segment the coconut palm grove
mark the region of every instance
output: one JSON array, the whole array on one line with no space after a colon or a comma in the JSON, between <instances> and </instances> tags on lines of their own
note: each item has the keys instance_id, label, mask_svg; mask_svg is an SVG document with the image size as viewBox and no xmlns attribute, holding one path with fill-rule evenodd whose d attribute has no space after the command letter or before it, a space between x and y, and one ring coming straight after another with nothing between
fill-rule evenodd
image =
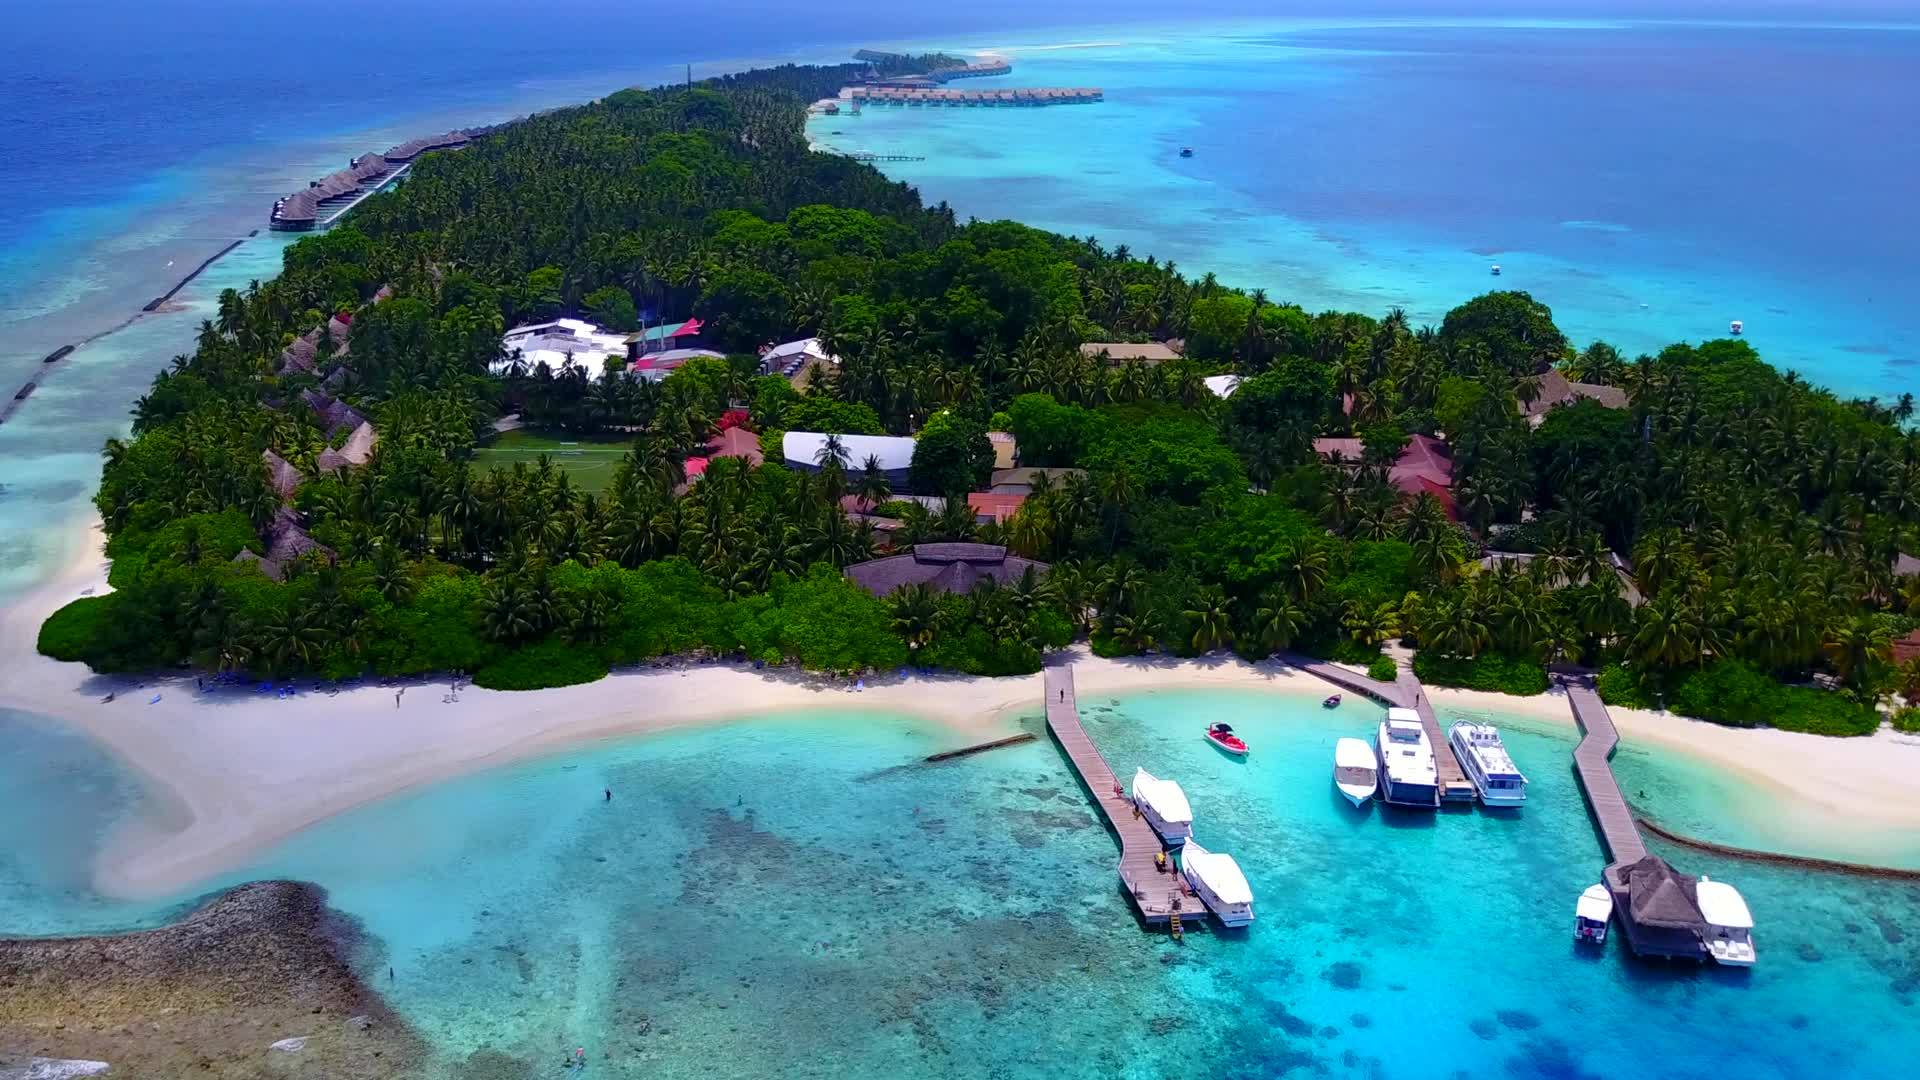
<instances>
[{"instance_id":1,"label":"coconut palm grove","mask_svg":"<svg viewBox=\"0 0 1920 1080\"><path fill-rule=\"evenodd\" d=\"M1034 672L1046 651L1085 637L1100 655L1300 652L1368 664L1392 638L1412 646L1425 681L1528 694L1545 689L1548 665L1594 667L1608 701L1663 706L1711 720L1849 735L1920 721L1891 698L1920 699L1920 663L1895 648L1919 623L1920 473L1912 401L1843 400L1772 366L1737 337L1627 359L1603 342L1568 342L1545 305L1518 291L1468 298L1433 328L1400 313L1313 312L1130 252L1005 221L965 222L862 163L807 148L805 111L866 66L771 68L530 117L419 163L406 182L288 249L280 277L222 297L218 316L136 405L131 439L108 443L99 495L115 590L69 604L42 627L41 651L110 672L180 668L327 680L465 671L484 687L531 688L591 680L618 666L689 654L849 674L911 665L985 674ZM503 332L565 315L624 331L697 318L711 350L655 380L625 369L506 362ZM918 584L876 597L842 572L879 554L943 540L1000 545L1051 568L957 594ZM583 485L562 456L489 463L500 418L617 456L610 483ZM1012 434L1029 489L1007 517L977 516L964 497L992 486L992 431ZM762 373L761 345L811 336L834 358L798 378ZM909 491L843 438L914 435ZM1172 342L1173 359L1119 361L1082 345ZM754 434L765 458L709 455L722 429ZM832 435L812 462L783 459L784 432ZM886 61L894 74L952 61L921 56Z\"/></svg>"}]
</instances>

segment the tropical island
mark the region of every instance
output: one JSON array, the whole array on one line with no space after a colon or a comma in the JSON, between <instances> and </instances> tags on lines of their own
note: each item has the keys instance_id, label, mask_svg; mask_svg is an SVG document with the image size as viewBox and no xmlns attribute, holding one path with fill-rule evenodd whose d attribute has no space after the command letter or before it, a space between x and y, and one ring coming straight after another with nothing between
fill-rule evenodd
<instances>
[{"instance_id":1,"label":"tropical island","mask_svg":"<svg viewBox=\"0 0 1920 1080\"><path fill-rule=\"evenodd\" d=\"M869 74L866 65L777 68L608 99L531 118L418 160L406 182L288 249L281 277L221 297L220 314L136 405L133 439L108 444L99 497L114 591L68 603L41 628L40 651L111 673L181 668L275 679L470 673L479 686L521 690L579 683L658 657L694 654L849 674L914 666L982 675L1025 674L1080 637L1100 656L1303 653L1392 670L1382 645L1404 641L1426 683L1523 694L1543 692L1551 664L1597 668L1604 698L1718 721L1844 735L1920 726L1919 597L1920 459L1911 401L1844 400L1773 368L1737 337L1627 359L1601 341L1577 347L1526 292L1490 292L1417 329L1401 314L1313 313L1120 249L1002 221L965 223L865 164L808 148L806 107ZM495 468L509 440L556 451ZM906 557L928 573L862 573L862 564ZM896 57L890 74L945 61Z\"/></svg>"}]
</instances>

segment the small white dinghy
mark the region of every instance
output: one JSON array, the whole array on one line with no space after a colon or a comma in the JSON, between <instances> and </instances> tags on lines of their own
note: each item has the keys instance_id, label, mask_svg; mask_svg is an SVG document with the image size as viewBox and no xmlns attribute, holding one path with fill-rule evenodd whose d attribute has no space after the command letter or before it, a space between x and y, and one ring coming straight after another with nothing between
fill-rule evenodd
<instances>
[{"instance_id":1,"label":"small white dinghy","mask_svg":"<svg viewBox=\"0 0 1920 1080\"><path fill-rule=\"evenodd\" d=\"M1183 845L1192 834L1192 814L1189 802L1180 785L1175 781L1158 779L1142 768L1137 768L1132 784L1132 799L1142 817L1150 823L1164 842L1171 846Z\"/></svg>"},{"instance_id":2,"label":"small white dinghy","mask_svg":"<svg viewBox=\"0 0 1920 1080\"><path fill-rule=\"evenodd\" d=\"M1585 890L1577 902L1574 935L1576 942L1604 943L1613 909L1613 897L1603 884L1594 884Z\"/></svg>"},{"instance_id":3,"label":"small white dinghy","mask_svg":"<svg viewBox=\"0 0 1920 1080\"><path fill-rule=\"evenodd\" d=\"M1334 776L1335 785L1344 797L1356 807L1363 805L1375 797L1378 786L1377 759L1373 748L1360 738L1339 738L1336 744Z\"/></svg>"}]
</instances>

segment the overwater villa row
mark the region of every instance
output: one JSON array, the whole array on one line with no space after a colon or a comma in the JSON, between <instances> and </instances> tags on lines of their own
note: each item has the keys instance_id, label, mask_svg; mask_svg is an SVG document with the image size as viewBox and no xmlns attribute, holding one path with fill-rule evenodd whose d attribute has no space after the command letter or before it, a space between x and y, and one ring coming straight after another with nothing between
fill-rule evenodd
<instances>
[{"instance_id":1,"label":"overwater villa row","mask_svg":"<svg viewBox=\"0 0 1920 1080\"><path fill-rule=\"evenodd\" d=\"M977 91L912 87L862 87L844 89L841 96L856 110L866 104L889 105L969 107L992 106L1037 106L1092 103L1105 100L1101 88L1029 88Z\"/></svg>"},{"instance_id":2,"label":"overwater villa row","mask_svg":"<svg viewBox=\"0 0 1920 1080\"><path fill-rule=\"evenodd\" d=\"M305 231L329 223L360 200L395 179L421 155L431 150L459 148L471 140L472 134L464 131L451 131L440 135L413 139L380 153L369 153L351 160L347 168L334 173L276 201L270 213L269 227L281 231Z\"/></svg>"}]
</instances>

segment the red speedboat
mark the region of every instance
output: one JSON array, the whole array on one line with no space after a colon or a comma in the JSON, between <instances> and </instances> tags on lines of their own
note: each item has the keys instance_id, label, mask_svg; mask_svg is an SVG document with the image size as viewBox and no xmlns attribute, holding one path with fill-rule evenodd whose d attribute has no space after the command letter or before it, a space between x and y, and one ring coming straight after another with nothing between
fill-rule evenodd
<instances>
[{"instance_id":1,"label":"red speedboat","mask_svg":"<svg viewBox=\"0 0 1920 1080\"><path fill-rule=\"evenodd\" d=\"M1217 723L1209 726L1205 733L1207 740L1223 751L1236 756L1246 756L1249 752L1249 748L1245 742L1234 733L1230 725L1223 723Z\"/></svg>"}]
</instances>

